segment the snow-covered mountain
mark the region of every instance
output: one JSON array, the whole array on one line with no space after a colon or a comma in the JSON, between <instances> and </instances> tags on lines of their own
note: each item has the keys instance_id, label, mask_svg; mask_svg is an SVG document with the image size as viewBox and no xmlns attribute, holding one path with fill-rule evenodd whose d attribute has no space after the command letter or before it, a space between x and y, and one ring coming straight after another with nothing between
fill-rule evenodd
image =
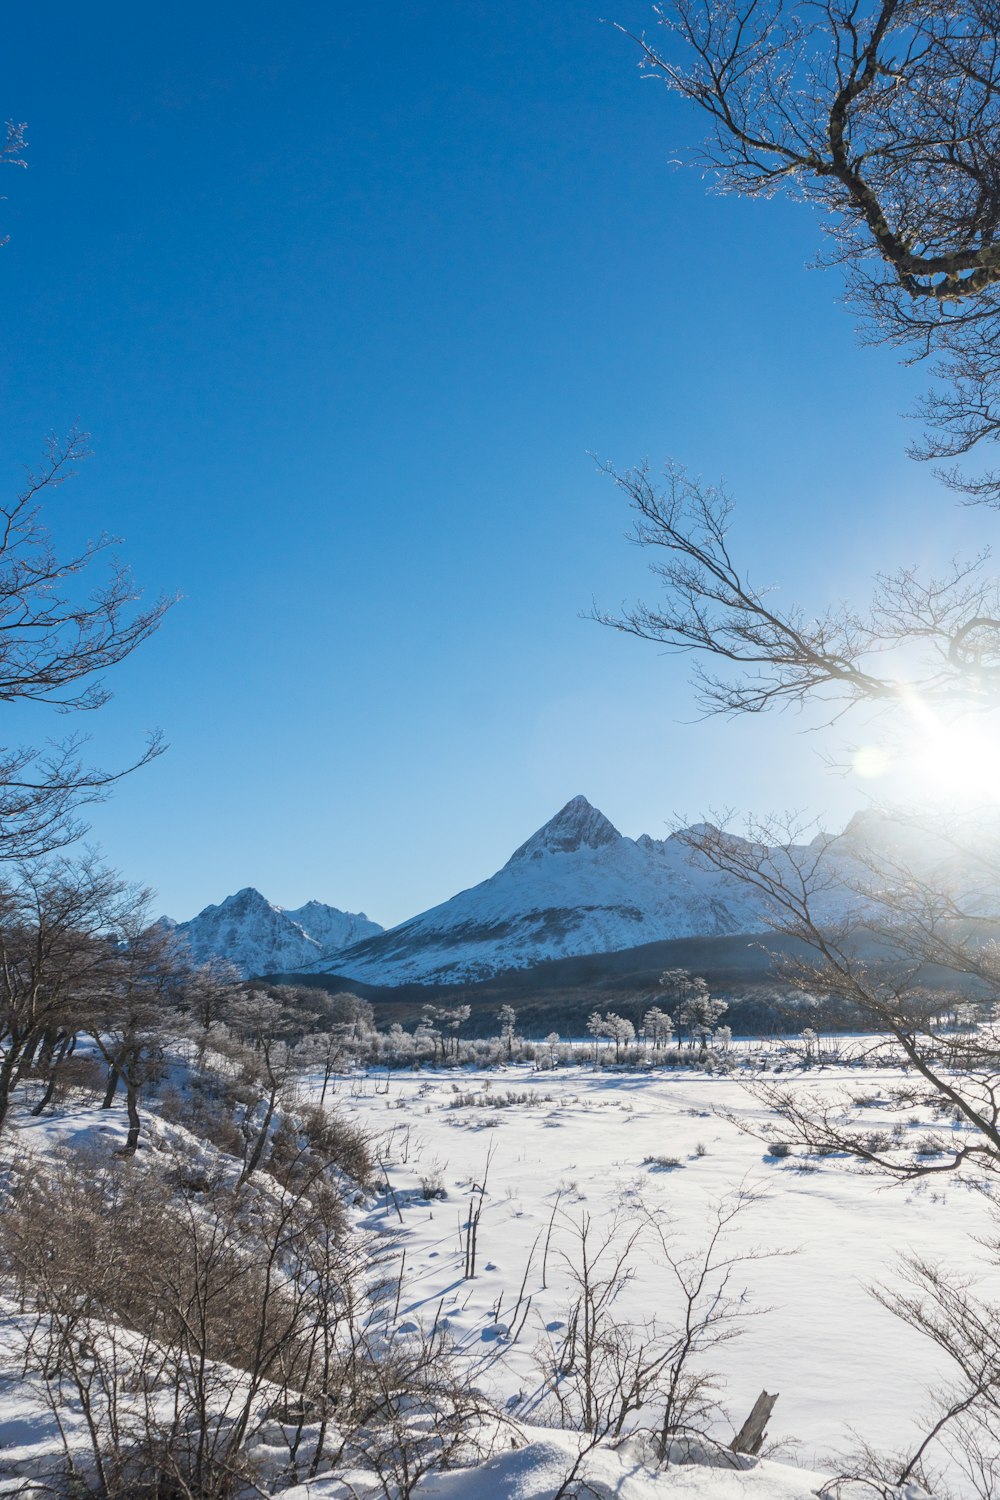
<instances>
[{"instance_id":1,"label":"snow-covered mountain","mask_svg":"<svg viewBox=\"0 0 1000 1500\"><path fill-rule=\"evenodd\" d=\"M515 851L501 870L474 887L388 931L368 919L312 901L297 910L283 910L249 887L175 928L199 961L215 956L229 959L246 975L286 972L326 972L372 985L467 983L556 958L616 951L665 940L762 932L772 927L764 897L751 887L697 861L683 836L626 838L585 797L577 796ZM772 871L806 870L822 855L822 876L813 882L812 914L825 923L876 899L880 882L899 883L892 869L933 872L935 888L963 887L963 907L1000 920L1000 892L994 872L1000 865L1000 818L983 820L960 841L968 849L978 836L990 846L990 858L979 867L951 847L949 823L936 838L928 826L869 811L855 816L832 846L825 836L787 850L779 845L769 855ZM872 850L879 856L869 869Z\"/></svg>"},{"instance_id":2,"label":"snow-covered mountain","mask_svg":"<svg viewBox=\"0 0 1000 1500\"><path fill-rule=\"evenodd\" d=\"M295 910L286 910L269 902L258 890L248 887L205 909L190 921L170 924L199 963L217 957L231 961L245 976L314 969L340 950L383 932L382 927L362 914L347 913L314 900Z\"/></svg>"},{"instance_id":3,"label":"snow-covered mountain","mask_svg":"<svg viewBox=\"0 0 1000 1500\"><path fill-rule=\"evenodd\" d=\"M322 967L357 980L380 985L463 982L484 978L503 969L528 967L551 958L620 950L658 940L759 931L766 926L761 902L744 886L716 872L698 868L679 836L626 838L582 796L577 796L518 849L502 869L480 884L378 936L359 942Z\"/></svg>"}]
</instances>

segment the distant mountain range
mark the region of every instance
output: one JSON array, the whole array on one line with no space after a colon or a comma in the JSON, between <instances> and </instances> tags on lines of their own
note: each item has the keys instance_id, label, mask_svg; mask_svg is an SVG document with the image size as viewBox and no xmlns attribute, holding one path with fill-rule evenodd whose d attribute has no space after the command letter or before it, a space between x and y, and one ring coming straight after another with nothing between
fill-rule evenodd
<instances>
[{"instance_id":1,"label":"distant mountain range","mask_svg":"<svg viewBox=\"0 0 1000 1500\"><path fill-rule=\"evenodd\" d=\"M287 912L249 887L176 928L199 961L216 955L230 960L246 975L304 972L336 974L340 979L378 986L470 983L554 959L620 951L663 940L763 932L769 925L762 900L745 885L695 863L681 836L626 838L585 798L578 795L519 848L500 870L479 884L387 931L368 919L314 902ZM836 915L851 897L836 883L824 897L829 916ZM841 837L844 862L852 865L858 818Z\"/></svg>"},{"instance_id":2,"label":"distant mountain range","mask_svg":"<svg viewBox=\"0 0 1000 1500\"><path fill-rule=\"evenodd\" d=\"M179 924L163 919L187 945L193 957L200 963L218 957L231 962L245 976L314 970L345 948L381 933L383 928L363 914L347 913L314 900L295 910L286 910L270 902L254 888L246 887L217 905L209 905L193 919Z\"/></svg>"}]
</instances>

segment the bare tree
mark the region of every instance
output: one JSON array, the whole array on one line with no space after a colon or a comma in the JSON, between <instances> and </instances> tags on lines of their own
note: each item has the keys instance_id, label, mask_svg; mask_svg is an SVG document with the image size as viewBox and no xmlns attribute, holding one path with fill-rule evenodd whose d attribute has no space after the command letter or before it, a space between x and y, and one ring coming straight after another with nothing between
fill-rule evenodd
<instances>
[{"instance_id":1,"label":"bare tree","mask_svg":"<svg viewBox=\"0 0 1000 1500\"><path fill-rule=\"evenodd\" d=\"M907 569L877 575L867 606L836 605L816 612L784 601L741 566L729 540L734 504L724 489L703 484L671 464L661 486L645 466L623 473L606 468L635 511L634 540L653 554L652 570L662 590L657 602L597 615L605 624L694 658L692 673L699 703L707 714L733 714L818 703L829 722L858 707L884 711L890 734L912 721L993 711L1000 703L1000 587L986 553L932 577ZM818 195L841 216L842 247L857 270L874 251L857 181L820 170L839 128L858 152L907 96L909 114L896 123L898 158L877 144L855 164L901 213L920 213L920 193L933 190L943 212L958 211L935 176L937 158L914 155L914 141L936 107L961 112L971 99L960 90L946 98L919 94L907 63L898 82L886 58L897 56L903 25L927 29L922 67L943 65L944 27L965 25L966 11L905 5L850 9L720 5L697 9L681 0L660 17L699 58L689 68L646 52L648 64L712 113L717 127L713 160L737 187L757 192L786 180ZM991 931L982 889L996 883L998 864L988 825L949 825L950 869L941 857L919 869L900 851L869 850L853 909L831 930L827 893L845 879L838 853L814 838L792 859L782 852L796 830L763 823L741 840L710 826L687 835L695 853L724 873L755 888L777 928L799 939L807 955L788 976L805 992L826 994L896 1040L907 1056L929 1068L936 1091L960 1060L969 1092L964 1099L988 1156L995 1141L994 1091L1000 1078L993 1039L981 1033L978 1056L968 1040L949 1037L940 1006L928 1005L925 979L931 966L950 972L956 991L967 996L972 981L988 996L997 981L985 941ZM892 267L884 275L901 277L897 310L917 295L914 266ZM978 152L996 129L993 86L988 82L989 106L973 125L985 131L970 148ZM928 272L928 288L968 279L956 264ZM865 932L880 939L881 963L862 962L858 943ZM847 85L839 125L830 126L831 88ZM995 25L977 34L991 68L996 63ZM942 839L942 828L926 818L917 830L929 842ZM799 1109L799 1128L814 1135L818 1115ZM942 219L934 253L947 251ZM871 49L873 16L885 23ZM985 237L980 245L987 262L994 253ZM816 76L799 90L802 68Z\"/></svg>"},{"instance_id":2,"label":"bare tree","mask_svg":"<svg viewBox=\"0 0 1000 1500\"><path fill-rule=\"evenodd\" d=\"M242 977L238 968L226 959L214 955L202 964L185 964L185 950L178 944L175 960L178 977L182 979L180 1003L185 1014L189 1016L199 1042L205 1044L212 1031L227 1020L231 1006L242 994Z\"/></svg>"},{"instance_id":3,"label":"bare tree","mask_svg":"<svg viewBox=\"0 0 1000 1500\"><path fill-rule=\"evenodd\" d=\"M899 1265L899 1279L891 1286L877 1286L870 1289L879 1304L935 1346L945 1372L934 1391L921 1434L909 1450L888 1454L863 1441L841 1461L838 1473L817 1492L822 1500L848 1500L849 1496L871 1496L873 1500L893 1500L916 1485L920 1494L953 1494L941 1470L946 1466L966 1480L962 1491L983 1500L996 1500L1000 1489L1000 1384L997 1377L1000 1354L1000 1310L970 1278L915 1254L905 1257Z\"/></svg>"},{"instance_id":4,"label":"bare tree","mask_svg":"<svg viewBox=\"0 0 1000 1500\"><path fill-rule=\"evenodd\" d=\"M139 1103L141 1090L161 1074L166 1042L176 1037L181 1028L176 1010L184 969L176 965L176 947L171 932L147 922L147 891L134 893L131 903L120 914L116 930L104 936L105 959L87 1022L88 1033L108 1066L108 1083L103 1107L110 1108L120 1085L124 1090L129 1129L122 1154L131 1156L138 1148L141 1126Z\"/></svg>"},{"instance_id":5,"label":"bare tree","mask_svg":"<svg viewBox=\"0 0 1000 1500\"><path fill-rule=\"evenodd\" d=\"M242 1080L248 1089L241 1127L244 1140L244 1164L240 1182L246 1182L262 1163L277 1117L282 1093L291 1087L297 1075L297 1059L288 1042L299 1024L297 1016L281 999L274 998L264 990L253 988L230 1008L230 1026L241 1035L246 1046L240 1060Z\"/></svg>"},{"instance_id":6,"label":"bare tree","mask_svg":"<svg viewBox=\"0 0 1000 1500\"><path fill-rule=\"evenodd\" d=\"M111 697L103 673L120 662L157 629L172 601L164 598L147 608L133 609L141 596L128 569L113 559L114 538L102 536L79 551L59 554L41 517L40 502L72 476L76 464L88 455L86 435L74 431L64 443L51 438L45 458L12 499L0 505L0 702L31 702L53 706L61 712L94 711ZM111 771L86 766L80 735L40 748L0 748L0 859L30 859L70 843L84 831L78 813L82 806L102 799L120 778L156 756L163 748L159 734L149 737L144 753L129 767ZM111 566L98 582L94 570L106 558Z\"/></svg>"},{"instance_id":7,"label":"bare tree","mask_svg":"<svg viewBox=\"0 0 1000 1500\"><path fill-rule=\"evenodd\" d=\"M915 456L954 462L982 440L1000 437L1000 239L1000 15L995 0L962 0L947 6L932 0L824 0L815 6L803 0L668 0L656 7L657 37L637 37L643 71L701 109L710 121L710 133L695 161L712 171L723 188L763 197L782 189L821 208L832 240L832 260L846 265L852 297L865 316L870 340L904 347L912 359L935 355L947 389L923 402L922 413L936 433L914 449ZM1000 470L970 480L951 467L945 481L976 499L1000 505Z\"/></svg>"},{"instance_id":8,"label":"bare tree","mask_svg":"<svg viewBox=\"0 0 1000 1500\"><path fill-rule=\"evenodd\" d=\"M946 711L983 710L1000 705L1000 580L988 570L988 552L967 564L955 563L940 576L924 577L911 568L876 576L868 607L834 606L817 613L778 601L772 587L754 582L734 556L729 536L734 502L725 490L690 477L681 465L669 464L659 485L646 465L621 473L604 466L636 515L632 539L653 556L650 568L662 591L655 604L637 604L617 613L595 610L593 617L615 629L695 657L692 675L700 706L708 714L755 713L820 700L833 718L858 705L899 708L918 703Z\"/></svg>"},{"instance_id":9,"label":"bare tree","mask_svg":"<svg viewBox=\"0 0 1000 1500\"><path fill-rule=\"evenodd\" d=\"M142 596L130 573L113 555L117 539L104 533L78 551L58 552L41 515L41 502L74 475L76 465L89 456L87 434L74 428L63 441L50 436L40 465L27 471L21 488L0 506L0 702L26 701L50 705L62 712L98 709L111 697L102 674L125 658L157 629L173 600L162 597L148 608L134 608ZM0 746L0 859L31 860L75 841L85 829L78 815L80 808L103 798L118 780L162 752L159 732L149 735L144 751L132 765L114 771L88 766L83 756L84 738L78 735L37 748ZM8 121L0 150L0 163L25 167L26 124ZM94 571L102 561L109 565L99 581Z\"/></svg>"},{"instance_id":10,"label":"bare tree","mask_svg":"<svg viewBox=\"0 0 1000 1500\"><path fill-rule=\"evenodd\" d=\"M65 1168L31 1173L17 1182L4 1214L4 1248L0 1264L37 1318L23 1354L25 1374L41 1379L53 1406L75 1404L83 1411L91 1446L80 1480L95 1475L100 1494L118 1500L141 1494L175 1494L227 1500L254 1476L245 1445L267 1417L278 1420L285 1431L293 1473L303 1463L315 1474L327 1447L333 1411L349 1412L360 1396L364 1316L370 1312L362 1281L371 1259L363 1240L345 1237L341 1202L315 1171L293 1181L280 1194L253 1186L178 1197L164 1178L114 1158L85 1175ZM190 1164L178 1157L173 1175L185 1182ZM302 1443L307 1419L313 1444Z\"/></svg>"},{"instance_id":11,"label":"bare tree","mask_svg":"<svg viewBox=\"0 0 1000 1500\"><path fill-rule=\"evenodd\" d=\"M91 1027L104 1008L100 1000L122 955L107 935L132 914L141 895L90 856L73 862L63 859L22 867L0 886L0 1126L7 1117L13 1086L28 1075L45 1079L45 1090L35 1109L45 1108L59 1069L72 1051L77 1035Z\"/></svg>"},{"instance_id":12,"label":"bare tree","mask_svg":"<svg viewBox=\"0 0 1000 1500\"><path fill-rule=\"evenodd\" d=\"M561 1426L580 1431L595 1443L636 1432L649 1438L652 1462L669 1462L695 1438L706 1438L721 1413L718 1375L704 1365L711 1352L741 1334L758 1310L738 1281L743 1270L766 1253L756 1249L733 1250L731 1243L734 1227L758 1199L753 1193L741 1188L714 1204L702 1244L682 1248L664 1215L643 1205L635 1221L598 1233L587 1214L578 1221L564 1220L560 1256L568 1276L572 1302L566 1324L542 1339L534 1355L543 1378L542 1405L553 1413ZM640 1251L642 1260L663 1269L662 1315L638 1320L623 1317L615 1304L635 1275Z\"/></svg>"},{"instance_id":13,"label":"bare tree","mask_svg":"<svg viewBox=\"0 0 1000 1500\"><path fill-rule=\"evenodd\" d=\"M87 1447L66 1443L63 1468L74 1492L117 1500L160 1495L216 1500L263 1491L250 1446L266 1422L286 1451L283 1478L292 1484L343 1468L361 1469L390 1500L406 1497L428 1472L486 1454L501 1432L504 1417L453 1360L443 1325L397 1335L376 1296L385 1261L368 1237L349 1232L340 1195L325 1165L308 1152L278 1185L266 1176L234 1185L224 1172L208 1181L202 1154L180 1151L167 1161L113 1158L82 1173L68 1162L14 1173L2 1203L1 1279L22 1310L21 1375L40 1387L53 1413L80 1412Z\"/></svg>"},{"instance_id":14,"label":"bare tree","mask_svg":"<svg viewBox=\"0 0 1000 1500\"><path fill-rule=\"evenodd\" d=\"M998 829L971 817L964 829L954 816L913 819L919 854L907 842L902 853L821 834L803 842L801 827L787 820L765 819L738 833L708 825L680 834L698 860L739 879L758 893L771 928L796 940L796 949L776 963L776 973L790 987L809 994L823 993L874 1034L870 1050L883 1049L887 1038L897 1061L914 1077L909 1102L931 1107L939 1123L916 1137L863 1123L851 1088L819 1091L764 1078L747 1085L772 1110L776 1123L763 1129L764 1138L799 1145L811 1152L846 1154L866 1167L902 1180L939 1175L963 1166L991 1176L1000 1170L1000 1031L994 1010L1000 987L1000 951L994 937L1000 917Z\"/></svg>"}]
</instances>

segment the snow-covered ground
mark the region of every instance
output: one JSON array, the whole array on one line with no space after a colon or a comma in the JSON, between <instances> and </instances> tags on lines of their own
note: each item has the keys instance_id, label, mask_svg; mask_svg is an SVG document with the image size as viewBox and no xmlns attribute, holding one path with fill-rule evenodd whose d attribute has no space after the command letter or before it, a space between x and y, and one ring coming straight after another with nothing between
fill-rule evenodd
<instances>
[{"instance_id":1,"label":"snow-covered ground","mask_svg":"<svg viewBox=\"0 0 1000 1500\"><path fill-rule=\"evenodd\" d=\"M916 1250L961 1272L994 1278L972 1238L989 1223L986 1200L953 1176L913 1189L850 1172L843 1161L774 1156L719 1111L752 1125L765 1112L734 1079L718 1075L614 1072L581 1065L552 1073L521 1066L481 1073L451 1070L358 1075L339 1082L328 1103L371 1127L388 1188L355 1207L358 1227L376 1235L397 1271L405 1251L405 1274L395 1323L400 1330L441 1319L481 1382L499 1395L518 1427L483 1468L425 1479L418 1500L551 1500L572 1464L579 1439L549 1427L536 1354L547 1335L557 1341L574 1297L569 1261L577 1225L588 1215L596 1238L627 1235L647 1210L664 1225L677 1249L698 1249L712 1221L714 1205L743 1190L757 1199L732 1226L735 1252L774 1252L735 1268L761 1313L747 1319L743 1336L714 1350L707 1365L724 1377L724 1400L736 1429L762 1389L780 1393L768 1434L784 1448L745 1471L697 1467L652 1471L637 1447L601 1448L587 1460L588 1495L644 1500L809 1500L838 1468L833 1455L851 1448L850 1427L879 1449L908 1449L928 1407L924 1392L943 1372L930 1346L870 1298L867 1283L892 1283L897 1254ZM122 1113L77 1106L47 1119L15 1118L17 1149L31 1155L112 1151L124 1141ZM53 1422L37 1392L9 1377L0 1387L0 1495L20 1493L4 1467L58 1448ZM628 1282L615 1302L616 1317L670 1324L678 1309L677 1292L654 1239L638 1242ZM902 1076L893 1070L832 1070L803 1076L802 1088L865 1094L863 1117L882 1129L899 1119L907 1130L927 1131L926 1112L879 1103ZM332 1476L280 1492L285 1500L341 1500L370 1493L357 1474L353 1492ZM464 1222L488 1165L474 1278L464 1276ZM178 1129L152 1121L148 1149L157 1150ZM306 1077L300 1094L315 1097L320 1083Z\"/></svg>"},{"instance_id":2,"label":"snow-covered ground","mask_svg":"<svg viewBox=\"0 0 1000 1500\"><path fill-rule=\"evenodd\" d=\"M867 1285L893 1282L897 1256L912 1250L961 1270L992 1276L972 1238L989 1222L983 1197L953 1177L905 1188L850 1171L842 1160L768 1157L765 1146L717 1114L720 1109L750 1123L767 1116L736 1081L722 1076L607 1073L583 1067L553 1074L514 1067L499 1073L406 1073L343 1083L337 1101L382 1134L389 1182L394 1192L367 1221L405 1248L409 1296L400 1308L401 1319L432 1318L440 1305L452 1332L529 1422L539 1382L531 1351L546 1327L565 1319L573 1294L558 1248L571 1249L574 1225L586 1213L597 1227L634 1223L643 1204L668 1216L680 1245L697 1247L707 1232L714 1204L744 1186L761 1196L733 1228L734 1247L778 1252L741 1269L754 1303L770 1310L748 1320L743 1336L714 1353L713 1363L726 1378L727 1403L737 1428L762 1388L780 1393L768 1435L786 1441L797 1464L825 1468L832 1453L850 1448L850 1427L880 1448L901 1450L911 1443L928 1408L924 1390L944 1371L931 1346L871 1299ZM633 1280L615 1307L622 1316L670 1315L676 1308L668 1275L650 1259L637 1255ZM802 1088L879 1097L902 1079L896 1071L830 1072L804 1077ZM489 1157L489 1177L479 1233L479 1263L475 1280L464 1280L460 1226ZM901 1118L912 1131L926 1131L929 1117L872 1104L861 1116L880 1129ZM509 1320L523 1279L533 1304L516 1346L496 1334ZM557 1193L560 1199L544 1290L541 1283L541 1250ZM448 1198L424 1202L420 1182L440 1178ZM646 1161L652 1156L677 1159L676 1168ZM508 1092L528 1100L496 1107ZM472 1093L480 1102L457 1104Z\"/></svg>"}]
</instances>

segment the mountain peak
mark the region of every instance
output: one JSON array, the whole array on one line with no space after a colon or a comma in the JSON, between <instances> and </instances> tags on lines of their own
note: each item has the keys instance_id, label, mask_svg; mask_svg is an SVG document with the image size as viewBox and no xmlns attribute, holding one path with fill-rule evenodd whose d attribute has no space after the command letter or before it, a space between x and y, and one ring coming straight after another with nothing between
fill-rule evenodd
<instances>
[{"instance_id":1,"label":"mountain peak","mask_svg":"<svg viewBox=\"0 0 1000 1500\"><path fill-rule=\"evenodd\" d=\"M185 940L199 963L216 956L227 958L246 975L280 973L315 967L321 958L381 932L381 927L362 914L345 912L315 900L296 910L287 910L271 902L256 888L246 886L216 905L210 905L189 921L177 925L178 936Z\"/></svg>"},{"instance_id":2,"label":"mountain peak","mask_svg":"<svg viewBox=\"0 0 1000 1500\"><path fill-rule=\"evenodd\" d=\"M253 887L245 887L225 898L216 909L229 911L234 910L246 911L251 910L281 910L274 907L260 891ZM210 906L207 910L213 910Z\"/></svg>"},{"instance_id":3,"label":"mountain peak","mask_svg":"<svg viewBox=\"0 0 1000 1500\"><path fill-rule=\"evenodd\" d=\"M583 796L579 795L573 798L552 818L519 848L510 858L508 865L523 860L540 858L545 854L574 852L582 847L597 849L619 841L622 836L611 822Z\"/></svg>"}]
</instances>

